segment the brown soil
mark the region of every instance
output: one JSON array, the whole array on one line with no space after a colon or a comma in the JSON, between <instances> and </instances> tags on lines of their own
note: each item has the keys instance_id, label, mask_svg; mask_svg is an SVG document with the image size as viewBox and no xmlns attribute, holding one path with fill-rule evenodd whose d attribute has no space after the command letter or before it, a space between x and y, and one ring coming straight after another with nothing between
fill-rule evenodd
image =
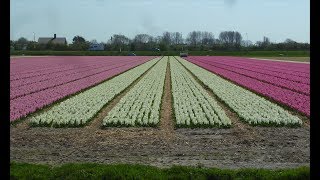
<instances>
[{"instance_id":1,"label":"brown soil","mask_svg":"<svg viewBox=\"0 0 320 180\"><path fill-rule=\"evenodd\" d=\"M164 91L161 110L161 118L159 128L110 128L100 129L101 117L97 116L88 127L82 128L30 128L25 121L10 128L11 133L10 140L11 144L10 159L18 162L41 163L56 165L63 163L76 162L115 163L134 163L152 165L160 167L168 167L174 165L203 166L207 167L236 168L248 167L255 168L273 168L296 167L310 164L310 127L306 126L295 128L280 127L276 128L270 127L252 127L240 121L236 114L230 111L223 103L219 102L220 106L227 111L227 115L231 118L233 125L230 129L209 128L205 129L200 128L192 129L184 128L174 129L174 122L172 114L172 105L170 79L170 70L168 65L167 68ZM126 90L106 107L100 114L106 115L113 105L128 91ZM216 98L210 91L206 91L213 97Z\"/></svg>"}]
</instances>

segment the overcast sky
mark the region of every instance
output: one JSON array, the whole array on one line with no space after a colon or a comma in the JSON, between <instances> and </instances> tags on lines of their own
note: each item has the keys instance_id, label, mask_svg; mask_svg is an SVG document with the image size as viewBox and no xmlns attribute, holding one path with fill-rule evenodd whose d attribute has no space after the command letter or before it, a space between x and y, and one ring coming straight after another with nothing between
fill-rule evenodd
<instances>
[{"instance_id":1,"label":"overcast sky","mask_svg":"<svg viewBox=\"0 0 320 180\"><path fill-rule=\"evenodd\" d=\"M310 42L310 0L197 0L123 0L121 1L111 0L10 0L10 38L16 40L20 37L25 37L29 40L33 40L33 31L35 34L36 40L40 37L52 37L55 32L58 37L66 37L70 44L74 35L80 35L89 40L95 39L99 42L106 42L114 34L122 34L132 38L139 33L146 33L154 36L161 35L164 31L175 32L182 32L184 39L190 31L196 30L212 32L216 39L221 31L232 30L239 31L242 35L244 40L248 39L254 42L262 40L263 36L269 37L272 42L283 42L287 37L299 42Z\"/></svg>"}]
</instances>

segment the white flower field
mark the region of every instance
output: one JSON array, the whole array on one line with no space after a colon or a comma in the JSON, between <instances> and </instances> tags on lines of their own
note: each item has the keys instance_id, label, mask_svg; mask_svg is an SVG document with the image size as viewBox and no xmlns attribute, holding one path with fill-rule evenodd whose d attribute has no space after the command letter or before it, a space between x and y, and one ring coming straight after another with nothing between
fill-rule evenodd
<instances>
[{"instance_id":1,"label":"white flower field","mask_svg":"<svg viewBox=\"0 0 320 180\"><path fill-rule=\"evenodd\" d=\"M104 119L103 124L105 126L136 126L134 125L143 126L154 126L159 123L159 118L161 99L163 92L164 83L167 64L168 61L167 58L163 58L149 71L131 90L127 95L123 97L120 101L110 112L108 116Z\"/></svg>"},{"instance_id":2,"label":"white flower field","mask_svg":"<svg viewBox=\"0 0 320 180\"><path fill-rule=\"evenodd\" d=\"M269 101L264 98L253 93L226 80L225 80L218 76L178 57L179 61L197 77L201 81L212 90L213 93L215 94L234 111L238 114L240 118L252 125L301 125L302 121L297 117L290 114L284 109L276 104Z\"/></svg>"},{"instance_id":3,"label":"white flower field","mask_svg":"<svg viewBox=\"0 0 320 180\"><path fill-rule=\"evenodd\" d=\"M182 127L195 126L224 126L226 127L231 125L231 121L226 115L223 109L218 106L217 102L211 97L205 91L178 61L174 58L170 56L170 64L172 83L173 106L175 111L175 116L177 125Z\"/></svg>"}]
</instances>

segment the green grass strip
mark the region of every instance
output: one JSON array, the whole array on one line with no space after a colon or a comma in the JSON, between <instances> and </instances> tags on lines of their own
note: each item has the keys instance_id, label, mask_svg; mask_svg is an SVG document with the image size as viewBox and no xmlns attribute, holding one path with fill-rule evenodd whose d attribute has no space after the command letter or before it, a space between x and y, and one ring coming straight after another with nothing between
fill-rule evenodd
<instances>
[{"instance_id":1,"label":"green grass strip","mask_svg":"<svg viewBox=\"0 0 320 180\"><path fill-rule=\"evenodd\" d=\"M189 167L179 166L174 166L170 168L162 169L156 167L141 165L129 165L125 164L113 165L93 164L88 163L78 164L65 164L60 166L38 165L32 164L11 162L10 169L10 179L83 179L87 180L88 179L223 179L297 179L310 179L310 167L302 167L291 169L279 169L275 170L265 169L238 169L234 170L213 168Z\"/></svg>"}]
</instances>

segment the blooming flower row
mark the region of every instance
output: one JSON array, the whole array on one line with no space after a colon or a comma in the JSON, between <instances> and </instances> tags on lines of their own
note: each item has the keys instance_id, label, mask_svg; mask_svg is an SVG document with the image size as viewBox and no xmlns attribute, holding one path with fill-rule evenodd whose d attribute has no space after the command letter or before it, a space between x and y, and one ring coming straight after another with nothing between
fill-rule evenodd
<instances>
[{"instance_id":1,"label":"blooming flower row","mask_svg":"<svg viewBox=\"0 0 320 180\"><path fill-rule=\"evenodd\" d=\"M103 126L155 126L159 123L160 105L164 87L164 83L166 71L167 63L168 62L167 58L164 58L159 62L129 91L120 101L109 113L103 120Z\"/></svg>"},{"instance_id":2,"label":"blooming flower row","mask_svg":"<svg viewBox=\"0 0 320 180\"><path fill-rule=\"evenodd\" d=\"M57 70L49 72L48 73L49 69L45 74L43 74L39 72L35 72L34 71L33 76L20 78L15 80L11 80L10 83L10 88L23 87L21 86L29 85L35 83L52 80L53 79L55 79L66 76L83 73L94 70L97 71L105 69L105 68L110 66L114 66L118 64L120 65L119 62L112 62L108 63L104 62L99 62L101 63L93 63L89 65L85 65L81 64L77 65L75 64L72 69L64 70ZM131 60L132 61L121 61L121 64L132 62L136 62Z\"/></svg>"},{"instance_id":3,"label":"blooming flower row","mask_svg":"<svg viewBox=\"0 0 320 180\"><path fill-rule=\"evenodd\" d=\"M202 56L193 56L193 57L205 59L213 61L231 62L235 64L240 64L248 66L253 66L263 68L269 70L281 72L299 72L308 75L310 71L310 66L309 64L305 64L289 62L269 61L263 61L255 59L250 59L243 57L220 56L214 56L208 57Z\"/></svg>"},{"instance_id":4,"label":"blooming flower row","mask_svg":"<svg viewBox=\"0 0 320 180\"><path fill-rule=\"evenodd\" d=\"M32 57L20 58L17 60L10 60L10 80L16 80L21 78L23 79L35 76L42 76L50 74L64 71L68 71L87 66L98 64L111 64L115 62L120 62L133 61L145 59L151 59L156 57L138 56L96 56L54 56L50 57Z\"/></svg>"},{"instance_id":5,"label":"blooming flower row","mask_svg":"<svg viewBox=\"0 0 320 180\"><path fill-rule=\"evenodd\" d=\"M231 121L226 115L224 111L217 103L196 81L191 75L178 61L173 58L170 58L170 64L172 84L173 106L175 114L176 123L178 127L202 126L203 127L218 126L218 127L222 126L226 127L231 125Z\"/></svg>"},{"instance_id":6,"label":"blooming flower row","mask_svg":"<svg viewBox=\"0 0 320 180\"><path fill-rule=\"evenodd\" d=\"M277 69L273 67L268 67L268 64L263 66L262 64L258 66L253 63L248 64L239 60L237 61L232 60L234 59L225 58L219 59L215 57L188 57L188 59L199 60L201 60L208 63L213 63L216 65L223 65L231 67L237 68L254 72L271 76L284 79L291 81L298 82L296 83L310 84L310 70L305 70L301 76L302 72L300 72L294 71L290 72L287 70ZM260 61L258 60L254 60L258 62ZM242 60L245 61L246 59Z\"/></svg>"},{"instance_id":7,"label":"blooming flower row","mask_svg":"<svg viewBox=\"0 0 320 180\"><path fill-rule=\"evenodd\" d=\"M82 126L89 122L97 113L104 105L111 101L114 97L120 93L131 84L159 60L159 57L146 63L132 69L126 72L103 83L89 89L79 94L65 100L55 105L47 111L42 112L34 116L30 117L30 121L31 125L38 126L52 126L56 127L75 126Z\"/></svg>"},{"instance_id":8,"label":"blooming flower row","mask_svg":"<svg viewBox=\"0 0 320 180\"><path fill-rule=\"evenodd\" d=\"M178 60L188 69L214 93L219 98L230 107L233 111L237 113L241 119L247 122L252 125L274 125L278 126L283 125L289 126L296 125L301 125L302 121L297 117L292 115L287 111L281 107L276 104L269 101L249 91L218 76L196 65L189 62L178 57Z\"/></svg>"},{"instance_id":9,"label":"blooming flower row","mask_svg":"<svg viewBox=\"0 0 320 180\"><path fill-rule=\"evenodd\" d=\"M276 86L272 84L266 83L253 78L229 71L222 69L217 69L213 67L215 66L210 65L197 61L191 61L193 60L189 61L210 71L234 82L255 92L271 99L294 109L308 116L310 115L310 96L308 95L298 93L291 90Z\"/></svg>"},{"instance_id":10,"label":"blooming flower row","mask_svg":"<svg viewBox=\"0 0 320 180\"><path fill-rule=\"evenodd\" d=\"M11 61L10 64L11 65L10 70L10 80L15 80L28 78L36 76L41 76L59 72L67 71L82 67L89 66L94 64L105 63L109 63L109 57L103 59L101 58L81 56L56 56L51 57L46 57L22 58L17 61ZM112 58L111 61L115 61L117 60Z\"/></svg>"}]
</instances>

